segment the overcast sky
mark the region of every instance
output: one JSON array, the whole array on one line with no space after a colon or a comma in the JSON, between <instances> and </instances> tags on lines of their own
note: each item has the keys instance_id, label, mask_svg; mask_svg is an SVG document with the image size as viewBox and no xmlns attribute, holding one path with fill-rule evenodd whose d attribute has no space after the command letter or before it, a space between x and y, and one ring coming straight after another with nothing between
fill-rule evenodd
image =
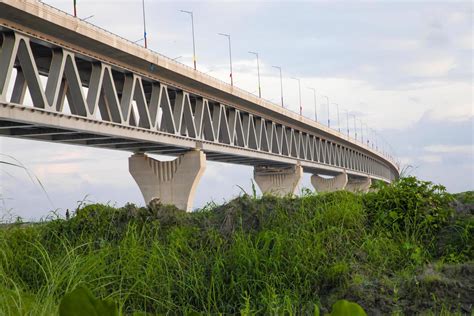
<instances>
[{"instance_id":1,"label":"overcast sky","mask_svg":"<svg viewBox=\"0 0 474 316\"><path fill-rule=\"evenodd\" d=\"M321 94L341 106L341 126L346 124L343 109L347 109L375 129L392 145L404 167L419 178L443 184L452 192L474 189L473 47L473 4L469 1L323 1L289 2L275 1L197 2L173 1L167 2L146 0L148 44L151 49L192 66L192 46L190 17L178 10L183 9L194 12L198 69L225 81L229 79L227 42L218 32L231 34L234 71L234 84L250 92L257 93L256 60L247 51L259 52L262 80L262 96L278 104L280 96L279 76L272 64L283 68L285 106L298 111L298 85L291 77L301 78L304 114L311 118L314 114L312 87L318 91L318 116L325 123L328 115ZM141 193L128 171L128 157L131 153L21 140L0 137L0 149L3 161L20 161L30 172L0 164L0 209L3 215L14 214L28 219L44 217L52 210L74 209L79 200L109 203L120 206L127 202L143 205ZM78 0L78 15L83 18L93 15L88 21L133 41L143 38L141 0L107 1ZM220 203L239 194L242 189L251 192L252 167L208 162L207 169L198 187L194 206L200 207L211 201ZM73 1L43 1L71 13ZM302 187L310 187L309 175L305 175ZM337 122L334 105L330 112L332 122Z\"/></svg>"}]
</instances>

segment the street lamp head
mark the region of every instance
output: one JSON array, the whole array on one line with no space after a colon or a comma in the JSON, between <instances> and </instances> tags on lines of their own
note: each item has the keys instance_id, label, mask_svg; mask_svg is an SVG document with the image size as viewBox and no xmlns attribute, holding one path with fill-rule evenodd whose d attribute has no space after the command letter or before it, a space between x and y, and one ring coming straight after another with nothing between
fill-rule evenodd
<instances>
[{"instance_id":1,"label":"street lamp head","mask_svg":"<svg viewBox=\"0 0 474 316\"><path fill-rule=\"evenodd\" d=\"M253 54L258 56L258 53L257 52L249 51L248 52L248 53Z\"/></svg>"},{"instance_id":2,"label":"street lamp head","mask_svg":"<svg viewBox=\"0 0 474 316\"><path fill-rule=\"evenodd\" d=\"M180 12L187 13L192 15L194 13L191 11L183 10L179 10Z\"/></svg>"},{"instance_id":3,"label":"street lamp head","mask_svg":"<svg viewBox=\"0 0 474 316\"><path fill-rule=\"evenodd\" d=\"M230 38L230 35L228 34L222 33L218 33L218 35L224 36Z\"/></svg>"}]
</instances>

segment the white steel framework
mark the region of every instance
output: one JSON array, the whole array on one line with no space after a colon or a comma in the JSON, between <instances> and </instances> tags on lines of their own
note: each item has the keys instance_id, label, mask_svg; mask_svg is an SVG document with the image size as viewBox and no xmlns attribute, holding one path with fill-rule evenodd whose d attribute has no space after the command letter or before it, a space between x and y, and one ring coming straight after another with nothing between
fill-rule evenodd
<instances>
[{"instance_id":1,"label":"white steel framework","mask_svg":"<svg viewBox=\"0 0 474 316\"><path fill-rule=\"evenodd\" d=\"M73 52L4 28L2 32L0 66L0 101L5 105L25 106L25 92L29 91L34 109L50 114L54 113L82 117L90 121L101 121L114 123L129 127L143 129L170 136L170 140L162 145L176 145L173 136L243 149L290 158L295 164L299 161L315 162L324 170L324 165L365 174L390 181L398 175L386 163L358 149L352 144L346 146L335 140L292 127L259 115L253 114L219 102L162 83L152 79ZM47 129L42 123L33 121L15 122L27 124L18 126L12 125L11 117L1 117L3 134L8 136L25 137L67 142L83 141L85 145L110 147L124 150L153 152L153 144L130 144L126 141L114 140L114 134L104 140L99 136L89 139L80 132ZM13 91L8 95L7 87L13 83ZM229 156L230 163L236 161Z\"/></svg>"},{"instance_id":2,"label":"white steel framework","mask_svg":"<svg viewBox=\"0 0 474 316\"><path fill-rule=\"evenodd\" d=\"M349 137L306 118L190 68L35 0L0 0L0 135L38 140L129 151L135 153L130 170L142 190L147 203L156 197L185 209L191 209L194 190L208 160L255 166L254 175L263 191L294 192L303 172L312 173L316 190L333 190L348 187L355 191L366 191L372 179L390 182L399 176L398 166L387 156ZM145 153L152 153L179 156L173 164L147 159ZM180 165L180 169L163 171L157 173L155 169ZM335 176L346 181L325 180L318 175ZM170 179L160 178L164 174L173 175ZM180 161L188 161L182 167Z\"/></svg>"}]
</instances>

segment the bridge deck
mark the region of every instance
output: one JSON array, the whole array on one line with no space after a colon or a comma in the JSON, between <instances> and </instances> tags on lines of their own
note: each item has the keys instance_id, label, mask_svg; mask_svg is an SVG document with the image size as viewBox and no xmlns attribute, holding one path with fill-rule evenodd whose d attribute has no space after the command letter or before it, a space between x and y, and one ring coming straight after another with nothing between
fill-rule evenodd
<instances>
[{"instance_id":1,"label":"bridge deck","mask_svg":"<svg viewBox=\"0 0 474 316\"><path fill-rule=\"evenodd\" d=\"M149 153L176 156L195 148L201 148L206 154L208 160L227 163L234 163L251 166L289 167L295 164L295 160L289 157L283 158L277 154L262 153L256 150L231 146L223 147L222 145L207 141L195 141L182 137L161 132L152 132L148 130L135 127L127 127L111 122L100 122L78 116L55 113L32 107L25 107L13 104L0 103L0 135L10 137L100 148L135 152L139 151ZM316 174L336 175L340 173L340 168L334 167L328 164L323 164L302 160L300 162L305 172ZM364 178L368 174L351 170L347 170L348 175ZM373 179L386 181L383 177L372 176Z\"/></svg>"},{"instance_id":2,"label":"bridge deck","mask_svg":"<svg viewBox=\"0 0 474 316\"><path fill-rule=\"evenodd\" d=\"M3 51L0 57L0 65L9 68L0 70L0 135L113 149L176 155L193 148L201 148L210 160L258 166L289 166L300 162L306 172L334 175L344 170L354 176L369 176L390 181L399 175L398 167L391 159L365 144L288 110L137 45L120 37L35 0L0 0L0 45ZM34 108L23 105L26 84L32 96ZM7 96L5 87L15 78L13 96ZM65 113L63 109L66 97L73 114ZM12 68L20 69L14 78ZM45 90L42 80L47 82ZM133 101L136 109L131 110Z\"/></svg>"}]
</instances>

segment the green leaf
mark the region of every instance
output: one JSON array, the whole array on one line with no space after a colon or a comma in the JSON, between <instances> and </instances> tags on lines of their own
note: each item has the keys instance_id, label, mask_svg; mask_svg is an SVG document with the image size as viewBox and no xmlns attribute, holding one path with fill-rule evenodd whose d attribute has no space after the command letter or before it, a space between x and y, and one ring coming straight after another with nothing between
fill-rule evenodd
<instances>
[{"instance_id":1,"label":"green leaf","mask_svg":"<svg viewBox=\"0 0 474 316\"><path fill-rule=\"evenodd\" d=\"M75 290L65 295L61 301L59 308L59 316L81 316L85 315L92 316L118 316L118 311L114 302L107 300L101 300L94 297L90 290L83 286L78 286Z\"/></svg>"},{"instance_id":2,"label":"green leaf","mask_svg":"<svg viewBox=\"0 0 474 316\"><path fill-rule=\"evenodd\" d=\"M392 219L397 219L398 217L398 216L397 212L393 211L391 211L390 210L389 215Z\"/></svg>"},{"instance_id":3,"label":"green leaf","mask_svg":"<svg viewBox=\"0 0 474 316\"><path fill-rule=\"evenodd\" d=\"M318 305L316 304L314 304L314 316L320 316L320 310Z\"/></svg>"},{"instance_id":4,"label":"green leaf","mask_svg":"<svg viewBox=\"0 0 474 316\"><path fill-rule=\"evenodd\" d=\"M348 300L338 300L332 307L332 312L328 315L333 316L367 316L366 312L365 312L361 306L356 303L347 301Z\"/></svg>"}]
</instances>

